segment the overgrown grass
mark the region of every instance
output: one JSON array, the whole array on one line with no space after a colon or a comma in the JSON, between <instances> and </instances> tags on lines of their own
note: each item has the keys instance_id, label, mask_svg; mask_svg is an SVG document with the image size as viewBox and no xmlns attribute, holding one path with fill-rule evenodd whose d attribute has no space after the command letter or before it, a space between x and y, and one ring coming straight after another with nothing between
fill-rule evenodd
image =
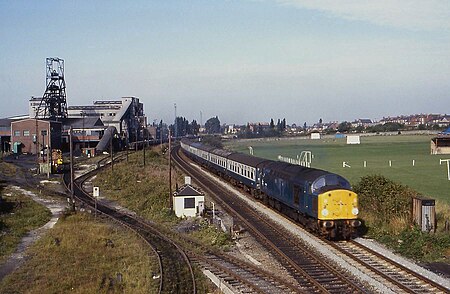
<instances>
[{"instance_id":1,"label":"overgrown grass","mask_svg":"<svg viewBox=\"0 0 450 294\"><path fill-rule=\"evenodd\" d=\"M152 274L158 272L158 262L144 242L134 234L119 226L110 224L83 213L78 213L61 219L53 229L29 249L30 259L26 263L12 274L6 277L0 284L0 293L132 293L156 293L159 286L159 280L152 280Z\"/></svg>"},{"instance_id":2,"label":"overgrown grass","mask_svg":"<svg viewBox=\"0 0 450 294\"><path fill-rule=\"evenodd\" d=\"M2 161L0 161L0 173L1 173L5 176L10 177L15 176L18 171L17 167L15 165Z\"/></svg>"},{"instance_id":3,"label":"overgrown grass","mask_svg":"<svg viewBox=\"0 0 450 294\"><path fill-rule=\"evenodd\" d=\"M162 155L159 148L146 151L146 166L143 165L143 155L142 151L137 153L129 154L129 160L114 165L113 172L110 168L98 174L94 181L94 186L99 186L102 196L116 201L121 205L136 212L143 217L162 223L176 223L178 220L169 207L169 169L167 160ZM175 188L176 176L173 171L173 192Z\"/></svg>"},{"instance_id":4,"label":"overgrown grass","mask_svg":"<svg viewBox=\"0 0 450 294\"><path fill-rule=\"evenodd\" d=\"M22 237L24 237L28 232L41 226L48 222L51 217L50 211L45 207L35 202L30 198L17 191L8 187L0 191L3 201L0 205L0 263L9 255L15 251Z\"/></svg>"},{"instance_id":5,"label":"overgrown grass","mask_svg":"<svg viewBox=\"0 0 450 294\"><path fill-rule=\"evenodd\" d=\"M163 230L170 230L171 238L177 239L178 232L173 229L180 221L170 209L169 194L169 170L167 154L162 154L161 147L156 147L146 151L146 165L143 164L143 152L130 153L128 160L115 165L112 172L110 168L98 174L92 183L96 186L99 186L102 196L116 201L121 205L135 212L139 215L163 226ZM204 221L200 221L200 226L188 235L197 239L203 244L226 250L231 244L229 235ZM211 285L197 269L196 272L196 278L198 293L210 293ZM172 193L176 188L176 183L180 184L183 183L183 176L174 169L172 169ZM179 239L179 244L184 244L183 240Z\"/></svg>"},{"instance_id":6,"label":"overgrown grass","mask_svg":"<svg viewBox=\"0 0 450 294\"><path fill-rule=\"evenodd\" d=\"M223 249L224 250L228 250L231 245L231 240L229 235L221 230L215 226L208 223L208 222L204 220L200 222L200 228L197 230L191 232L190 235L196 239L200 240L203 243L207 245Z\"/></svg>"},{"instance_id":7,"label":"overgrown grass","mask_svg":"<svg viewBox=\"0 0 450 294\"><path fill-rule=\"evenodd\" d=\"M161 152L160 147L156 147L151 150L146 151L146 166L143 165L143 152L134 153L129 155L128 163L125 161L114 166L113 171L110 169L98 174L94 181L94 185L99 186L103 196L116 201L121 205L136 212L140 215L151 220L170 227L176 224L180 221L170 209L168 177L169 173L168 166L168 160ZM201 222L197 230L191 234L207 245L211 245L226 249L230 245L229 240L229 236L213 226L209 225L205 222ZM182 183L182 175L172 169L172 191L175 191L176 183Z\"/></svg>"}]
</instances>

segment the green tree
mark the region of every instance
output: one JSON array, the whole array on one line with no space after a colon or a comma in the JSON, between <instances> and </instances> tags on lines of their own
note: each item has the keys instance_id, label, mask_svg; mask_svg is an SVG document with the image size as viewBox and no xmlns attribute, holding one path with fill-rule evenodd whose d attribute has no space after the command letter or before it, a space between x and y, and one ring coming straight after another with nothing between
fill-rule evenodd
<instances>
[{"instance_id":1,"label":"green tree","mask_svg":"<svg viewBox=\"0 0 450 294\"><path fill-rule=\"evenodd\" d=\"M274 121L272 117L270 123L270 128L273 129L275 128Z\"/></svg>"},{"instance_id":2,"label":"green tree","mask_svg":"<svg viewBox=\"0 0 450 294\"><path fill-rule=\"evenodd\" d=\"M345 122L341 122L338 126L338 131L342 133L345 133L350 131L352 127L350 122L344 121Z\"/></svg>"},{"instance_id":3,"label":"green tree","mask_svg":"<svg viewBox=\"0 0 450 294\"><path fill-rule=\"evenodd\" d=\"M207 120L205 124L205 131L209 134L220 133L220 121L217 116Z\"/></svg>"}]
</instances>

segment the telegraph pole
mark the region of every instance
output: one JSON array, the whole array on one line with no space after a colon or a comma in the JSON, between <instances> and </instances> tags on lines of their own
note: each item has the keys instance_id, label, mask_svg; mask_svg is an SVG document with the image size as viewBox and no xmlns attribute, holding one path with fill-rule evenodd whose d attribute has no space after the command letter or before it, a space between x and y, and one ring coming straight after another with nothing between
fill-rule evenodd
<instances>
[{"instance_id":1,"label":"telegraph pole","mask_svg":"<svg viewBox=\"0 0 450 294\"><path fill-rule=\"evenodd\" d=\"M47 177L50 178L50 173L52 173L52 147L51 143L52 135L51 130L52 132L51 122L49 122L48 136L48 140L47 157L47 164L48 168L47 173Z\"/></svg>"},{"instance_id":2,"label":"telegraph pole","mask_svg":"<svg viewBox=\"0 0 450 294\"><path fill-rule=\"evenodd\" d=\"M74 159L73 154L73 150L72 131L72 127L70 127L69 132L70 158L70 183L71 191L70 189L71 194L72 210L74 210L74 178L73 161Z\"/></svg>"},{"instance_id":3,"label":"telegraph pole","mask_svg":"<svg viewBox=\"0 0 450 294\"><path fill-rule=\"evenodd\" d=\"M145 168L146 163L145 154L146 144L146 142L145 137L146 139L145 133L145 129L143 129L143 142L144 140L143 147L143 164Z\"/></svg>"},{"instance_id":4,"label":"telegraph pole","mask_svg":"<svg viewBox=\"0 0 450 294\"><path fill-rule=\"evenodd\" d=\"M110 138L110 147L111 163L111 172L113 172L113 164L114 166L113 159L113 132L111 128L110 130L111 135Z\"/></svg>"},{"instance_id":5,"label":"telegraph pole","mask_svg":"<svg viewBox=\"0 0 450 294\"><path fill-rule=\"evenodd\" d=\"M160 124L160 145L162 151L163 145L163 135L162 124Z\"/></svg>"},{"instance_id":6,"label":"telegraph pole","mask_svg":"<svg viewBox=\"0 0 450 294\"><path fill-rule=\"evenodd\" d=\"M169 202L170 208L172 211L172 195L171 178L171 131L169 127L169 150L168 148L169 154Z\"/></svg>"},{"instance_id":7,"label":"telegraph pole","mask_svg":"<svg viewBox=\"0 0 450 294\"><path fill-rule=\"evenodd\" d=\"M125 137L126 143L125 141L126 145L126 159L128 164L128 137L127 132L129 131L125 132Z\"/></svg>"},{"instance_id":8,"label":"telegraph pole","mask_svg":"<svg viewBox=\"0 0 450 294\"><path fill-rule=\"evenodd\" d=\"M177 116L177 107L175 102L174 104L175 120L174 129L175 135L174 133L175 139L178 137L178 131Z\"/></svg>"}]
</instances>

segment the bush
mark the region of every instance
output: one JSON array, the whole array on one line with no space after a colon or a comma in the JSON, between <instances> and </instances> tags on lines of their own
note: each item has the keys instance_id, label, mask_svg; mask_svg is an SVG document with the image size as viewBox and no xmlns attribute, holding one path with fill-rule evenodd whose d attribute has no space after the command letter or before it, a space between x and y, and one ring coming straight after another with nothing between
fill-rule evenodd
<instances>
[{"instance_id":1,"label":"bush","mask_svg":"<svg viewBox=\"0 0 450 294\"><path fill-rule=\"evenodd\" d=\"M423 232L416 226L412 226L411 221L411 197L418 195L415 191L407 187L394 182L380 175L363 176L359 183L354 187L354 191L358 193L360 210L369 236L374 238L396 251L405 256L416 260L429 262L432 261L446 261L450 252L450 235L442 229L439 230L434 234ZM438 220L444 221L443 219L448 217L448 206L444 206L440 207L437 216Z\"/></svg>"},{"instance_id":2,"label":"bush","mask_svg":"<svg viewBox=\"0 0 450 294\"><path fill-rule=\"evenodd\" d=\"M410 218L410 213L411 201L411 197L418 194L410 188L394 182L380 175L369 175L361 178L360 182L354 187L354 191L358 194L359 204L361 211L373 215L377 221L378 224L390 223L393 218Z\"/></svg>"}]
</instances>

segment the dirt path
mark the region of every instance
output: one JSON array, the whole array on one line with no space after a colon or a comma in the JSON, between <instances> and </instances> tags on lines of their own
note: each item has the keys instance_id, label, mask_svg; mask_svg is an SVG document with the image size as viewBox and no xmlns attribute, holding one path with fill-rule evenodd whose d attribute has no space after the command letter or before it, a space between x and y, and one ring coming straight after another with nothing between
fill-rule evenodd
<instances>
[{"instance_id":1,"label":"dirt path","mask_svg":"<svg viewBox=\"0 0 450 294\"><path fill-rule=\"evenodd\" d=\"M54 226L58 220L60 216L66 207L66 203L64 201L44 199L31 192L24 189L16 186L12 186L12 188L30 197L36 202L47 207L51 211L52 215L51 219L43 226L39 228L29 232L21 241L17 249L7 260L4 264L0 265L0 282L7 275L9 274L19 267L25 260L25 253L26 249L38 240L46 231Z\"/></svg>"}]
</instances>

